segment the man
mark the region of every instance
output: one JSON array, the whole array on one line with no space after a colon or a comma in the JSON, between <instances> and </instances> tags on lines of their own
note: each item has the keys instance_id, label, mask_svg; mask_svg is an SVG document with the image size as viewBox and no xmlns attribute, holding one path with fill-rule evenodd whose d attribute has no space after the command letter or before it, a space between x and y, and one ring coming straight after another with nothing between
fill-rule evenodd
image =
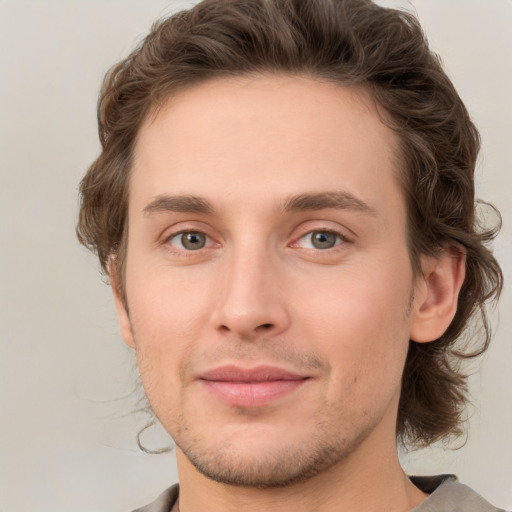
<instances>
[{"instance_id":1,"label":"man","mask_svg":"<svg viewBox=\"0 0 512 512\"><path fill-rule=\"evenodd\" d=\"M154 413L175 441L180 482L143 510L192 512L241 510L290 511L366 511L497 510L452 477L412 478L404 474L397 457L397 442L419 447L461 434L461 416L466 400L466 380L459 364L462 358L483 353L489 342L484 303L500 294L502 278L499 266L485 245L496 233L476 230L473 173L479 145L478 132L412 16L361 0L208 0L157 24L141 46L108 73L99 103L100 138L104 149L81 183L82 202L78 230L79 240L96 252L112 286L123 340L136 351L143 386ZM470 350L461 337L474 316L483 321L483 338Z\"/></svg>"}]
</instances>

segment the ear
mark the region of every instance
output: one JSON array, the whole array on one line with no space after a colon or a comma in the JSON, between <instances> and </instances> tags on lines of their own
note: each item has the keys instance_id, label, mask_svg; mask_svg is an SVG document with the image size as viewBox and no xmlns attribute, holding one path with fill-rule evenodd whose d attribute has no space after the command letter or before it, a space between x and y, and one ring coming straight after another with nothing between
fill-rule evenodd
<instances>
[{"instance_id":1,"label":"ear","mask_svg":"<svg viewBox=\"0 0 512 512\"><path fill-rule=\"evenodd\" d=\"M135 344L134 340L133 331L130 320L125 299L120 293L119 280L114 256L111 256L109 260L109 279L112 290L119 323L121 337L128 346L135 348Z\"/></svg>"},{"instance_id":2,"label":"ear","mask_svg":"<svg viewBox=\"0 0 512 512\"><path fill-rule=\"evenodd\" d=\"M418 277L416 285L410 333L410 339L417 342L428 342L438 339L448 328L456 313L459 293L465 278L465 271L466 255L462 247L452 247L444 247L439 255L422 257L422 276Z\"/></svg>"}]
</instances>

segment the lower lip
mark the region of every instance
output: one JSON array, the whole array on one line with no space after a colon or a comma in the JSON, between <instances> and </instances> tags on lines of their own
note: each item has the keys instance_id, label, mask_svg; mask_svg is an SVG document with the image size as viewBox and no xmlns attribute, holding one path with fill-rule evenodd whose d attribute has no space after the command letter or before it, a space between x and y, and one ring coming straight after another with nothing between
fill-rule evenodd
<instances>
[{"instance_id":1,"label":"lower lip","mask_svg":"<svg viewBox=\"0 0 512 512\"><path fill-rule=\"evenodd\" d=\"M305 383L307 379L299 379L295 380L281 380L244 383L245 382L213 381L206 380L202 381L210 392L229 405L240 407L256 407L265 405L293 392Z\"/></svg>"}]
</instances>

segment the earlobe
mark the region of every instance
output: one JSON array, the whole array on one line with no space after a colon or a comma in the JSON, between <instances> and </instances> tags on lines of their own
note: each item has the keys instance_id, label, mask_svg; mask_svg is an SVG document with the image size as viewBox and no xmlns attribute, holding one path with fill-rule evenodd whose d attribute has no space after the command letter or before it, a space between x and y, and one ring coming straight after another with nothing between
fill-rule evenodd
<instances>
[{"instance_id":1,"label":"earlobe","mask_svg":"<svg viewBox=\"0 0 512 512\"><path fill-rule=\"evenodd\" d=\"M120 333L123 340L130 347L135 348L135 345L132 327L128 312L126 303L120 291L118 276L117 274L115 260L113 256L111 256L109 262L109 279L112 290L119 323Z\"/></svg>"},{"instance_id":2,"label":"earlobe","mask_svg":"<svg viewBox=\"0 0 512 512\"><path fill-rule=\"evenodd\" d=\"M460 247L451 246L443 249L438 256L425 256L422 260L423 277L418 278L410 333L410 339L417 342L428 342L438 339L448 328L456 313L459 293L465 278L465 268L466 256L464 250Z\"/></svg>"}]
</instances>

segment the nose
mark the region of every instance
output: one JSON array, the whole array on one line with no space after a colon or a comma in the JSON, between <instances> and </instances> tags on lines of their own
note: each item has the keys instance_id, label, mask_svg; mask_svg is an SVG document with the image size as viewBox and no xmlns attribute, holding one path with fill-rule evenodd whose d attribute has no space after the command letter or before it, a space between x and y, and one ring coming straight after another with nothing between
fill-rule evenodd
<instances>
[{"instance_id":1,"label":"nose","mask_svg":"<svg viewBox=\"0 0 512 512\"><path fill-rule=\"evenodd\" d=\"M219 292L217 306L213 315L213 321L216 329L224 333L228 333L242 339L249 340L269 336L274 336L283 332L288 328L290 320L286 305L287 297L284 285L283 273L277 261L263 251L249 250L235 251L229 260L224 263L225 267Z\"/></svg>"}]
</instances>

